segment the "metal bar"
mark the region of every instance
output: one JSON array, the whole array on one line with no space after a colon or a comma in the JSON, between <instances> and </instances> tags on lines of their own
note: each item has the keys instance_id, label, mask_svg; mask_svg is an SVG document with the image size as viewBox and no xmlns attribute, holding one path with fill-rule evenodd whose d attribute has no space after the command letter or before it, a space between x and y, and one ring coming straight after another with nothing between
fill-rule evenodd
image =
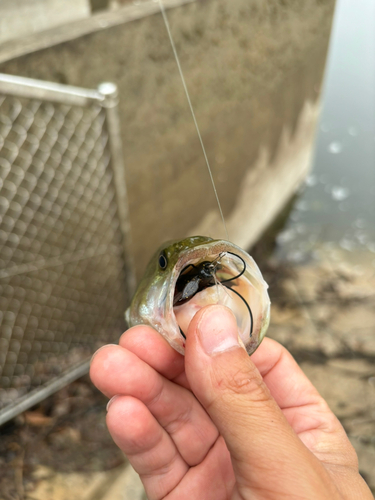
<instances>
[{"instance_id":1,"label":"metal bar","mask_svg":"<svg viewBox=\"0 0 375 500\"><path fill-rule=\"evenodd\" d=\"M69 105L86 106L90 105L94 101L100 101L104 98L97 90L85 89L73 86L65 85L33 79L0 73L0 93L20 97L57 102Z\"/></svg>"},{"instance_id":2,"label":"metal bar","mask_svg":"<svg viewBox=\"0 0 375 500\"><path fill-rule=\"evenodd\" d=\"M126 270L127 291L130 298L133 294L136 286L136 281L135 268L132 254L131 233L128 198L125 175L125 168L123 158L120 121L118 105L118 95L117 86L112 83L103 83L98 86L98 91L103 97L101 104L106 112L108 133L109 137L109 145L111 156L111 162L114 178L114 185L116 194L118 211L120 222L120 226L123 236L123 242L125 266Z\"/></svg>"},{"instance_id":3,"label":"metal bar","mask_svg":"<svg viewBox=\"0 0 375 500\"><path fill-rule=\"evenodd\" d=\"M17 403L6 408L0 412L0 426L6 422L40 402L54 393L87 373L88 373L90 366L90 360L86 360L75 367L69 369L69 371L50 382L42 388L38 388L21 398Z\"/></svg>"}]
</instances>

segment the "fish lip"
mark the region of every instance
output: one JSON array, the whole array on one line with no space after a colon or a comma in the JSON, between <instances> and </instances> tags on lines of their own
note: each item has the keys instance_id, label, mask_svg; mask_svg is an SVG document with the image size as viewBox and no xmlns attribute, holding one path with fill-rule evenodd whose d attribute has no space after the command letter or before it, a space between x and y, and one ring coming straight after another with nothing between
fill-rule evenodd
<instances>
[{"instance_id":1,"label":"fish lip","mask_svg":"<svg viewBox=\"0 0 375 500\"><path fill-rule=\"evenodd\" d=\"M214 240L211 242L203 243L194 247L195 248L189 248L180 253L180 257L174 267L173 272L177 271L179 272L188 264L190 260L194 260L194 258L204 259L206 256L216 252L216 247L219 247L217 252L218 256L221 252L224 252L229 248L243 251L231 243L224 240ZM201 252L203 248L204 252Z\"/></svg>"}]
</instances>

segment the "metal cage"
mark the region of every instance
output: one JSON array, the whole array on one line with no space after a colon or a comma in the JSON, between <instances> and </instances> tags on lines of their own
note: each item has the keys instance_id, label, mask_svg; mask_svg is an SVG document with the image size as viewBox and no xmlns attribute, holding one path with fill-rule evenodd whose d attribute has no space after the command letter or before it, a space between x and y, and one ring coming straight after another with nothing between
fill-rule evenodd
<instances>
[{"instance_id":1,"label":"metal cage","mask_svg":"<svg viewBox=\"0 0 375 500\"><path fill-rule=\"evenodd\" d=\"M117 340L124 327L123 313L128 295L134 287L134 275L131 260L126 189L120 136L116 85L109 83L100 84L97 91L0 74L0 425L88 371L90 357L95 349L105 343Z\"/></svg>"}]
</instances>

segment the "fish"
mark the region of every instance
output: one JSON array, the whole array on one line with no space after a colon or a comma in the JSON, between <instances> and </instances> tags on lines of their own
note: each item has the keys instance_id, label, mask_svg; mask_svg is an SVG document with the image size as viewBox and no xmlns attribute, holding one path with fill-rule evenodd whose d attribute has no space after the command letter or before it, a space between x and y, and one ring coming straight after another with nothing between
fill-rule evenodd
<instances>
[{"instance_id":1,"label":"fish","mask_svg":"<svg viewBox=\"0 0 375 500\"><path fill-rule=\"evenodd\" d=\"M194 236L179 240L165 243L155 253L148 264L125 314L125 318L129 327L141 324L149 325L161 334L176 351L184 355L187 332L190 322L198 311L209 304L221 304L230 308L236 318L239 338L249 355L255 351L266 334L270 319L270 302L267 285L257 265L251 256L237 245L225 240L217 240L204 236Z\"/></svg>"}]
</instances>

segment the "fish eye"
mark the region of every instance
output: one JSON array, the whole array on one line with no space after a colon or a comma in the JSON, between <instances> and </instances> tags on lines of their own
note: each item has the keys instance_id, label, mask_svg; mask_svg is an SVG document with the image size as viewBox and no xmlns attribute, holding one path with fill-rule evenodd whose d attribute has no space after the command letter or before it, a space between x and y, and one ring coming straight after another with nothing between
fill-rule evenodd
<instances>
[{"instance_id":1,"label":"fish eye","mask_svg":"<svg viewBox=\"0 0 375 500\"><path fill-rule=\"evenodd\" d=\"M164 252L162 252L159 256L159 267L164 270L167 266L168 265L168 261L166 256Z\"/></svg>"}]
</instances>

